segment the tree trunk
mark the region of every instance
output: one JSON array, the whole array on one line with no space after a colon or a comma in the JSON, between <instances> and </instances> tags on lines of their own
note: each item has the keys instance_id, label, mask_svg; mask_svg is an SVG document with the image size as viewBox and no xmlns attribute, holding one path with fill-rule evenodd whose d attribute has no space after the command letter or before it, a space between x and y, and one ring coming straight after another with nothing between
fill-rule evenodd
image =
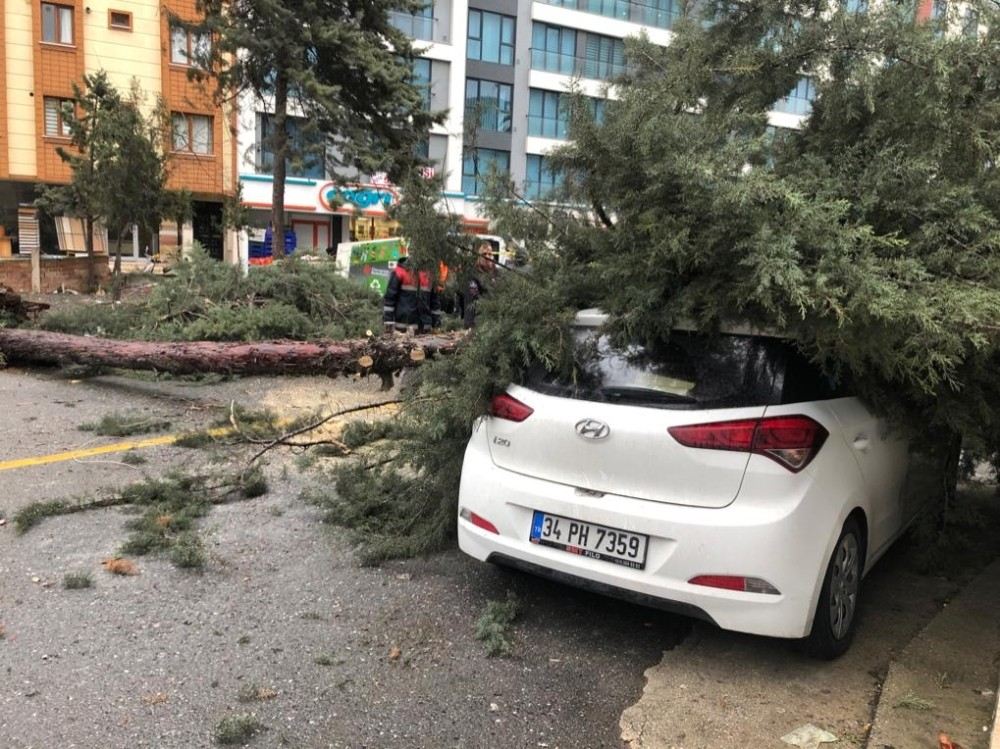
<instances>
[{"instance_id":1,"label":"tree trunk","mask_svg":"<svg viewBox=\"0 0 1000 749\"><path fill-rule=\"evenodd\" d=\"M320 341L304 342L281 340L251 343L235 342L159 342L125 341L14 328L0 330L0 352L9 364L86 365L187 374L211 372L238 375L336 375L361 374L385 375L404 368L418 365L426 358L452 353L464 337L464 333L409 337L370 338L341 341Z\"/></svg>"},{"instance_id":2,"label":"tree trunk","mask_svg":"<svg viewBox=\"0 0 1000 749\"><path fill-rule=\"evenodd\" d=\"M275 100L275 110L272 123L271 144L273 156L272 211L272 257L277 260L285 256L285 187L288 150L288 134L286 128L289 85L287 71L279 67L276 72L274 88Z\"/></svg>"},{"instance_id":3,"label":"tree trunk","mask_svg":"<svg viewBox=\"0 0 1000 749\"><path fill-rule=\"evenodd\" d=\"M88 261L86 279L87 291L91 293L96 290L96 279L94 269L94 219L87 215L84 219L84 236L86 255Z\"/></svg>"},{"instance_id":4,"label":"tree trunk","mask_svg":"<svg viewBox=\"0 0 1000 749\"><path fill-rule=\"evenodd\" d=\"M121 252L121 247L124 231L120 229L116 241L116 249L112 277L112 281L113 297L114 301L120 300L122 292L121 273L121 265L122 261Z\"/></svg>"}]
</instances>

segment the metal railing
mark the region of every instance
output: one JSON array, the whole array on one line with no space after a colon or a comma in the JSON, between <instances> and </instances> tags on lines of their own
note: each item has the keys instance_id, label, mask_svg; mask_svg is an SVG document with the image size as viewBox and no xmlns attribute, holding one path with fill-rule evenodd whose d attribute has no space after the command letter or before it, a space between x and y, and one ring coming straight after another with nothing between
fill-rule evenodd
<instances>
[{"instance_id":1,"label":"metal railing","mask_svg":"<svg viewBox=\"0 0 1000 749\"><path fill-rule=\"evenodd\" d=\"M429 16L416 15L399 11L391 11L389 15L391 25L416 40L429 41L441 41L436 38L437 19Z\"/></svg>"},{"instance_id":2,"label":"metal railing","mask_svg":"<svg viewBox=\"0 0 1000 749\"><path fill-rule=\"evenodd\" d=\"M677 0L657 5L630 0L538 0L548 4L653 27L669 29L682 14L681 3Z\"/></svg>"},{"instance_id":3,"label":"metal railing","mask_svg":"<svg viewBox=\"0 0 1000 749\"><path fill-rule=\"evenodd\" d=\"M531 69L600 80L607 80L623 74L626 70L625 60L612 60L573 55L534 48L531 51Z\"/></svg>"},{"instance_id":4,"label":"metal railing","mask_svg":"<svg viewBox=\"0 0 1000 749\"><path fill-rule=\"evenodd\" d=\"M568 117L547 117L539 115L534 115L528 114L528 135L533 136L564 140L568 138Z\"/></svg>"}]
</instances>

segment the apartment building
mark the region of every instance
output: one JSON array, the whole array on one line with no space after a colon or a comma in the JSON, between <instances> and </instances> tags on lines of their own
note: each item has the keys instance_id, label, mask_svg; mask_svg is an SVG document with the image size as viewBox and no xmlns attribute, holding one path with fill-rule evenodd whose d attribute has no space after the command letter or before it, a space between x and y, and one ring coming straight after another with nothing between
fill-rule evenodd
<instances>
[{"instance_id":1,"label":"apartment building","mask_svg":"<svg viewBox=\"0 0 1000 749\"><path fill-rule=\"evenodd\" d=\"M479 197L491 167L507 172L526 198L540 200L557 182L547 167L546 155L567 139L569 104L566 93L574 79L593 102L595 116L601 117L609 81L623 70L625 38L643 31L656 43L670 44L671 27L680 15L680 0L435 0L417 14L395 13L392 22L413 38L424 51L414 65L414 81L425 87L427 108L447 111L447 120L429 133L423 152L446 178L441 204L460 217L469 230L486 231L489 222L483 217ZM322 164L317 163L306 173L294 174L289 180L286 202L299 247L325 247L347 240L393 236L397 228L387 219L386 208L399 196L377 176L360 179L360 185L340 189L330 182ZM268 159L261 138L265 133L266 103L245 100L241 107L240 172L246 202L258 211L257 224L266 225L271 193ZM775 127L796 127L811 109L812 83L806 78L778 104L770 119ZM475 142L463 143L470 133Z\"/></svg>"},{"instance_id":2,"label":"apartment building","mask_svg":"<svg viewBox=\"0 0 1000 749\"><path fill-rule=\"evenodd\" d=\"M188 79L192 49L208 40L170 26L170 14L191 21L196 19L196 0L0 0L0 217L0 224L20 242L22 253L39 239L43 253L58 248L76 250L81 242L74 222L35 214L27 206L37 197L37 186L69 182L70 172L56 148L68 145L68 127L63 120L64 102L73 96L73 83L81 84L84 74L105 70L117 88L126 92L135 80L141 88L151 109L161 96L170 113L172 122L169 187L190 189L194 195L193 219L181 227L165 224L157 236L133 237L134 248L165 248L199 240L217 258L236 260L235 234L226 237L222 227L223 197L234 194L238 181L233 120L215 104L210 91Z\"/></svg>"}]
</instances>

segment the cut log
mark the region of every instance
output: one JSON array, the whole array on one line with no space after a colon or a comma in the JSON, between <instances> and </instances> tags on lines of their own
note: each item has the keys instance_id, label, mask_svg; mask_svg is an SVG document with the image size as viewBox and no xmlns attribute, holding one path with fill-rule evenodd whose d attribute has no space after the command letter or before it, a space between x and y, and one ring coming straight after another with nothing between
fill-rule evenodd
<instances>
[{"instance_id":1,"label":"cut log","mask_svg":"<svg viewBox=\"0 0 1000 749\"><path fill-rule=\"evenodd\" d=\"M337 341L324 340L307 342L284 340L257 342L153 342L116 340L24 329L0 329L0 352L9 364L63 365L71 364L164 372L176 374L216 373L236 375L324 375L365 374L382 375L421 364L412 354L420 351L428 358L452 353L465 334L459 333L410 337L398 336Z\"/></svg>"}]
</instances>

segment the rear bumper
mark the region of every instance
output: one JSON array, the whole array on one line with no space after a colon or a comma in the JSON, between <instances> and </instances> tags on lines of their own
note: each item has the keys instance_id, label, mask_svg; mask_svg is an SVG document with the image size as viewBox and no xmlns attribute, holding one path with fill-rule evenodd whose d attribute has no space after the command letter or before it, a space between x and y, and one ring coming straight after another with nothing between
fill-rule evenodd
<instances>
[{"instance_id":1,"label":"rear bumper","mask_svg":"<svg viewBox=\"0 0 1000 749\"><path fill-rule=\"evenodd\" d=\"M740 501L721 509L686 507L611 495L587 496L569 486L532 478L499 468L491 460L482 428L472 436L465 458L458 504L495 524L498 535L458 518L458 539L461 550L478 559L506 564L580 587L710 621L723 628L760 635L791 638L806 636L811 628L815 604L828 557L829 535L836 526L838 509L821 497L797 496ZM636 570L530 543L528 537L534 510L650 535L645 570ZM781 591L777 596L716 589L687 583L692 577L709 574L739 575L763 578Z\"/></svg>"},{"instance_id":2,"label":"rear bumper","mask_svg":"<svg viewBox=\"0 0 1000 749\"><path fill-rule=\"evenodd\" d=\"M713 624L717 624L708 613L693 605L661 598L602 583L583 577L562 572L500 553L491 553L486 561L515 569L563 584L602 595L700 620Z\"/></svg>"}]
</instances>

